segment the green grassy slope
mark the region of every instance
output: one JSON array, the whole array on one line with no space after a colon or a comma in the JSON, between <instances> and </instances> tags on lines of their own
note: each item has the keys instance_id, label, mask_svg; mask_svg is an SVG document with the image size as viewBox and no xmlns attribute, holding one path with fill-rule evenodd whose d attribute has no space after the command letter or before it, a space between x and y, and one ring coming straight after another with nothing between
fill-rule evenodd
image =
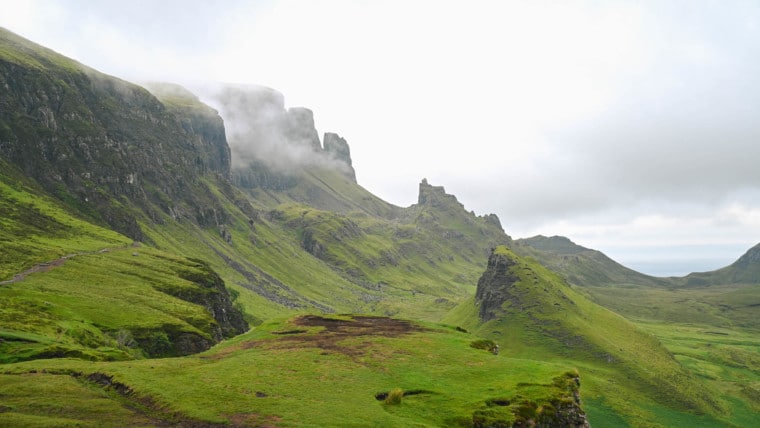
<instances>
[{"instance_id":1,"label":"green grassy slope","mask_svg":"<svg viewBox=\"0 0 760 428\"><path fill-rule=\"evenodd\" d=\"M760 330L760 321L757 310L760 305L760 286L729 284L720 286L692 288L656 289L644 289L619 286L591 287L581 290L596 302L634 321L656 321L666 323L698 324L726 328L738 327Z\"/></svg>"},{"instance_id":2,"label":"green grassy slope","mask_svg":"<svg viewBox=\"0 0 760 428\"><path fill-rule=\"evenodd\" d=\"M58 201L46 195L44 191L31 180L22 175L15 167L0 158L0 238L0 281L9 280L14 275L31 268L38 263L51 261L69 254L95 252L105 248L122 247L133 242L124 236L107 229L95 226L81 218Z\"/></svg>"},{"instance_id":3,"label":"green grassy slope","mask_svg":"<svg viewBox=\"0 0 760 428\"><path fill-rule=\"evenodd\" d=\"M528 243L532 250L522 253L533 255L542 263L570 276L575 272L582 271L577 277L606 278L601 282L589 280L575 290L597 303L622 315L659 340L682 366L699 379L719 402L723 411L714 414L724 425L753 426L760 406L758 390L760 319L757 315L757 308L760 303L760 289L756 284L758 266L757 247L753 248L730 266L712 272L694 273L682 278L667 278L663 284L636 283L616 274L620 270L611 264L590 266L583 256L576 260L571 254L590 251L569 243L567 239L545 238L532 238ZM706 421L685 420L672 412L655 411L651 405L649 412L670 422L674 426L684 426L698 423L710 426ZM597 403L592 400L588 408L593 420ZM604 275L594 276L595 268L601 268Z\"/></svg>"},{"instance_id":4,"label":"green grassy slope","mask_svg":"<svg viewBox=\"0 0 760 428\"><path fill-rule=\"evenodd\" d=\"M264 164L255 164L247 171L243 169L232 172L235 181L235 175L242 176L246 174L266 175L271 174L277 178L269 179L278 182L287 180L288 185L280 185L274 184L251 187L240 185L252 198L271 206L288 203L298 203L308 205L317 209L336 212L343 214L353 213L364 213L371 216L392 219L402 214L403 209L384 201L346 177L345 173L329 167L313 166L297 171L286 173L271 169ZM236 181L240 182L239 177Z\"/></svg>"},{"instance_id":5,"label":"green grassy slope","mask_svg":"<svg viewBox=\"0 0 760 428\"><path fill-rule=\"evenodd\" d=\"M0 378L11 393L0 416L0 424L16 421L54 424L62 420L89 425L99 409L115 408L131 422L144 421L195 424L228 423L241 426L473 426L474 420L486 424L534 420L557 423L557 412L575 407L576 375L567 364L539 362L509 358L470 346L478 338L440 325L414 323L397 319L340 315L328 317L307 316L271 322L197 356L173 359L99 363L84 363L74 360L37 361L3 366ZM84 392L77 401L63 404L57 395L36 395L45 386L61 385ZM106 396L93 394L98 384L106 386ZM399 402L386 397L400 388Z\"/></svg>"},{"instance_id":6,"label":"green grassy slope","mask_svg":"<svg viewBox=\"0 0 760 428\"><path fill-rule=\"evenodd\" d=\"M520 258L503 246L496 250L496 257L505 257L514 263L507 271L513 282L507 289L508 296L494 318L484 322L478 315L479 308L474 299L461 304L443 321L465 327L478 334L497 340L501 345L502 352L510 356L547 361L564 361L576 365L584 378L585 395L590 401L586 404L593 425L595 416L611 421L618 417L633 425L670 425L663 420L663 414L672 414L692 423L718 423L716 418L726 418L725 405L719 397L711 395L697 377L684 368L653 335L646 333L622 317L594 303L570 287L557 275L530 259ZM712 416L699 416L700 412Z\"/></svg>"},{"instance_id":7,"label":"green grassy slope","mask_svg":"<svg viewBox=\"0 0 760 428\"><path fill-rule=\"evenodd\" d=\"M31 359L71 357L89 360L130 359L157 356L183 355L204 350L224 338L242 332L221 324L211 312L232 308L215 303L226 294L217 277L205 264L145 247L131 247L75 256L51 264L17 282L0 286L0 357L0 363Z\"/></svg>"},{"instance_id":8,"label":"green grassy slope","mask_svg":"<svg viewBox=\"0 0 760 428\"><path fill-rule=\"evenodd\" d=\"M239 192L208 181L207 185L228 214L226 225L209 229L185 222L179 223L166 219L163 223L143 225L147 235L156 246L165 250L207 260L220 274L228 285L240 292L240 299L253 317L261 320L283 313L307 310L329 312L361 312L438 320L459 301L472 293L480 268L478 262L494 244L508 239L501 229L466 211L460 206L444 209L420 206L403 209L394 219L372 216L362 211L343 213L321 210L290 201L270 208L256 200L241 203ZM238 207L243 204L256 207L246 212Z\"/></svg>"}]
</instances>

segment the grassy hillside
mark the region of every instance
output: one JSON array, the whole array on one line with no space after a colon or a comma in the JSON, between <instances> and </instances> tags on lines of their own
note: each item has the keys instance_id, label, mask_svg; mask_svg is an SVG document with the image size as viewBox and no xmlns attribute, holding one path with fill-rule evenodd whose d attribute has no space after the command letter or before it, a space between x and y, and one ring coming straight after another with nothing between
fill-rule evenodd
<instances>
[{"instance_id":1,"label":"grassy hillside","mask_svg":"<svg viewBox=\"0 0 760 428\"><path fill-rule=\"evenodd\" d=\"M576 405L577 375L567 364L554 364L508 358L471 346L478 338L446 327L389 318L345 315L325 317L311 315L271 322L197 356L171 359L98 363L85 363L75 360L51 360L5 365L0 376L4 387L4 411L0 413L0 424L80 424L87 426L103 423L95 418L110 412L123 418L115 424L230 424L234 426L447 426L489 426L530 420L555 424L581 414ZM60 388L75 394L77 400L67 400L61 393L45 393L46 388Z\"/></svg>"},{"instance_id":2,"label":"grassy hillside","mask_svg":"<svg viewBox=\"0 0 760 428\"><path fill-rule=\"evenodd\" d=\"M760 328L757 315L757 307L760 302L760 289L755 285L730 284L726 285L715 284L711 286L666 289L654 288L637 288L610 286L600 287L587 287L580 290L589 295L597 302L624 315L636 323L639 328L657 337L680 364L696 375L716 397L720 397L726 409L726 416L723 421L739 426L753 426L760 409L760 357Z\"/></svg>"},{"instance_id":3,"label":"grassy hillside","mask_svg":"<svg viewBox=\"0 0 760 428\"><path fill-rule=\"evenodd\" d=\"M71 357L92 360L128 359L189 354L206 349L216 342L244 331L243 319L230 321L221 317L220 311L227 311L226 318L235 316L221 281L204 263L179 257L145 247L115 249L73 256L52 263L16 282L0 286L0 298L3 302L0 312L0 362L10 362L30 359Z\"/></svg>"},{"instance_id":4,"label":"grassy hillside","mask_svg":"<svg viewBox=\"0 0 760 428\"><path fill-rule=\"evenodd\" d=\"M499 247L492 257L501 257L510 261L504 277L510 279L510 285L501 290L504 301L495 311L495 317L484 321L478 314L483 303L472 299L461 304L443 321L457 325L499 342L503 353L513 357L547 361L562 361L575 365L583 375L586 406L592 424L601 421L603 426L618 419L632 425L691 426L717 424L719 419L729 420L723 399L709 393L697 377L682 366L654 336L643 331L622 317L592 302L568 286L559 276L532 260L520 258L504 247Z\"/></svg>"},{"instance_id":5,"label":"grassy hillside","mask_svg":"<svg viewBox=\"0 0 760 428\"><path fill-rule=\"evenodd\" d=\"M71 210L58 201L50 197L32 180L25 177L12 165L0 158L0 238L0 281L9 280L12 276L31 268L38 263L51 261L70 254L97 252L105 248L120 247L131 244L132 240L110 230L95 226L83 220Z\"/></svg>"},{"instance_id":6,"label":"grassy hillside","mask_svg":"<svg viewBox=\"0 0 760 428\"><path fill-rule=\"evenodd\" d=\"M216 228L207 229L186 223L176 223L167 218L163 224L144 225L147 235L156 246L165 250L207 260L231 286L240 292L240 299L253 317L261 320L283 313L301 310L313 310L325 312L359 312L402 316L435 321L439 319L459 301L471 294L480 271L479 262L491 246L509 239L501 229L457 206L444 209L418 205L400 210L397 217L389 219L358 211L344 213L322 210L291 201L269 207L258 200L240 201L239 191L208 182L209 187L229 214L227 224ZM312 171L313 174L331 175L330 171ZM246 204L251 208L246 212L239 207Z\"/></svg>"}]
</instances>

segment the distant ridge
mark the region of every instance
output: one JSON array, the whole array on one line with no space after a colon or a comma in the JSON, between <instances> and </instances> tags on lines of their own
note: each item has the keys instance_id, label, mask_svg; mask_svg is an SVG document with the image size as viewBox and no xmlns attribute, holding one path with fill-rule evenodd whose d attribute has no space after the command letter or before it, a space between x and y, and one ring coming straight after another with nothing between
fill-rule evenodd
<instances>
[{"instance_id":1,"label":"distant ridge","mask_svg":"<svg viewBox=\"0 0 760 428\"><path fill-rule=\"evenodd\" d=\"M760 284L760 244L755 245L729 266L712 271L691 273L683 277L656 277L643 274L618 263L601 252L578 245L566 237L537 235L533 237L514 240L513 251L522 256L532 257L546 267L560 274L571 284L581 286L593 286L626 285L672 287L701 287L734 284Z\"/></svg>"},{"instance_id":2,"label":"distant ridge","mask_svg":"<svg viewBox=\"0 0 760 428\"><path fill-rule=\"evenodd\" d=\"M652 277L623 266L599 251L586 248L576 244L566 237L560 236L554 236L548 237L540 235L529 238L517 239L513 248L516 253L522 256L532 257L546 267L560 274L571 284L581 286L602 286L614 284L623 284L645 286L664 286L671 283L670 279Z\"/></svg>"},{"instance_id":3,"label":"distant ridge","mask_svg":"<svg viewBox=\"0 0 760 428\"><path fill-rule=\"evenodd\" d=\"M703 286L733 284L760 284L760 243L748 250L732 264L723 268L713 271L692 273L683 278L682 280L686 286Z\"/></svg>"}]
</instances>

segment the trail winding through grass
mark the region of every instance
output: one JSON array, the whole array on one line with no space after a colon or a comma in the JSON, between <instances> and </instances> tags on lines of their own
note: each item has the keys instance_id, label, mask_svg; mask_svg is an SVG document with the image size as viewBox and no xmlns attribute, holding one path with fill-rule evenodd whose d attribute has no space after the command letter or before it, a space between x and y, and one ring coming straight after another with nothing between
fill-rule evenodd
<instances>
[{"instance_id":1,"label":"trail winding through grass","mask_svg":"<svg viewBox=\"0 0 760 428\"><path fill-rule=\"evenodd\" d=\"M112 251L112 248L104 248L97 251L72 253L51 261L39 263L26 270L15 275L10 280L0 281L0 285L7 285L22 281L29 275L41 272L47 272L55 268L63 265L68 260L75 257L94 254L105 253Z\"/></svg>"}]
</instances>

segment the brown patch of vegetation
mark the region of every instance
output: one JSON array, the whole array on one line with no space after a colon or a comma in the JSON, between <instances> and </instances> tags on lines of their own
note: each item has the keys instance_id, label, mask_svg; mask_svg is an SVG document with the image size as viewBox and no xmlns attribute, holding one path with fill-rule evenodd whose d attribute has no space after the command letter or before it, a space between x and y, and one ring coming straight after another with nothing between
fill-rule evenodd
<instances>
[{"instance_id":1,"label":"brown patch of vegetation","mask_svg":"<svg viewBox=\"0 0 760 428\"><path fill-rule=\"evenodd\" d=\"M327 352L337 352L353 357L363 356L372 343L368 341L355 342L350 344L342 342L348 339L370 337L397 337L415 332L428 331L408 321L376 316L355 316L344 318L330 318L317 315L305 315L293 319L292 324L299 327L322 327L322 330L308 329L293 329L271 332L275 335L282 336L275 339L253 340L240 343L220 351L213 355L201 358L221 359L235 352L261 346L270 349L290 349L312 347L321 349Z\"/></svg>"},{"instance_id":2,"label":"brown patch of vegetation","mask_svg":"<svg viewBox=\"0 0 760 428\"><path fill-rule=\"evenodd\" d=\"M295 319L294 324L302 326L318 326L325 327L326 331L332 334L348 336L359 336L370 335L391 337L395 337L417 331L424 331L426 330L407 321L385 317L371 316L354 316L350 319L328 318L315 315L305 315Z\"/></svg>"},{"instance_id":3,"label":"brown patch of vegetation","mask_svg":"<svg viewBox=\"0 0 760 428\"><path fill-rule=\"evenodd\" d=\"M315 347L328 352L338 352L352 357L363 356L371 344L368 340L350 343L342 343L348 339L368 337L397 337L415 332L426 330L408 321L376 316L354 316L350 318L329 318L316 315L305 315L294 319L293 324L304 327L322 327L322 331L288 335L273 341L267 341L267 346L276 349Z\"/></svg>"}]
</instances>

